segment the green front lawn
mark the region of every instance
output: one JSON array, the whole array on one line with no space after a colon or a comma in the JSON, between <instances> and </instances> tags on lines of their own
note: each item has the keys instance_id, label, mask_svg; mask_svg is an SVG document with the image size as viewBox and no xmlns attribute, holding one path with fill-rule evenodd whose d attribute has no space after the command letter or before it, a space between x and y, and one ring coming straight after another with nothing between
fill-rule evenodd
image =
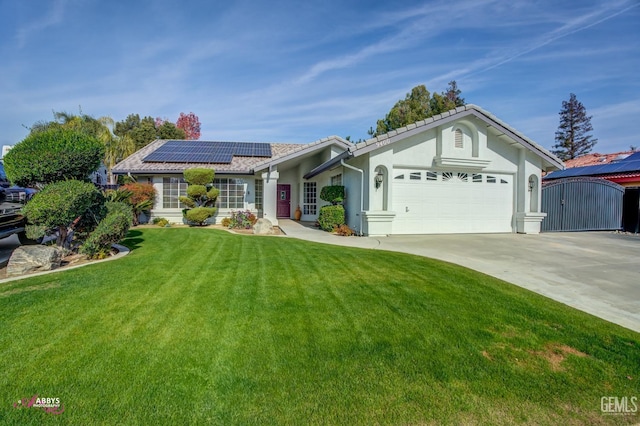
<instances>
[{"instance_id":1,"label":"green front lawn","mask_svg":"<svg viewBox=\"0 0 640 426\"><path fill-rule=\"evenodd\" d=\"M498 280L454 265L405 254L321 245L286 238L234 235L214 229L134 229L126 242L134 251L124 259L0 285L0 424L40 424L44 421L83 425L100 424L475 424L592 424L640 422L640 413L624 416L602 415L601 397L640 397L640 335ZM36 395L60 399L65 412L56 416L34 408L13 408L14 402Z\"/></svg>"}]
</instances>

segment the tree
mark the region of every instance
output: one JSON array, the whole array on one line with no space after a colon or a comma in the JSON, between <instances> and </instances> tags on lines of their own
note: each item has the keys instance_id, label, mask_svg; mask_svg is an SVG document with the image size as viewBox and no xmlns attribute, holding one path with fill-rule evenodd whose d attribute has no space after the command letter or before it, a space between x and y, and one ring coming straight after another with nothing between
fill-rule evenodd
<instances>
[{"instance_id":1,"label":"tree","mask_svg":"<svg viewBox=\"0 0 640 426\"><path fill-rule=\"evenodd\" d=\"M427 118L450 110L460 106L466 105L464 99L460 97L461 92L458 88L457 84L454 80L449 83L448 90L439 94L435 93L431 95L424 85L419 85L415 87L406 95L405 99L398 101L391 109L384 119L377 120L375 132L372 127L367 133L374 137Z\"/></svg>"},{"instance_id":2,"label":"tree","mask_svg":"<svg viewBox=\"0 0 640 426\"><path fill-rule=\"evenodd\" d=\"M185 114L181 112L179 117L176 123L176 127L183 130L185 132L187 140L196 140L200 138L200 125L199 118L192 112Z\"/></svg>"},{"instance_id":3,"label":"tree","mask_svg":"<svg viewBox=\"0 0 640 426\"><path fill-rule=\"evenodd\" d=\"M213 186L213 182L215 174L214 169L198 168L187 169L183 172L184 178L188 184L187 191L187 196L180 196L179 200L188 207L182 211L184 216L189 223L199 225L205 225L207 220L216 214L217 209L215 204L220 191Z\"/></svg>"},{"instance_id":4,"label":"tree","mask_svg":"<svg viewBox=\"0 0 640 426\"><path fill-rule=\"evenodd\" d=\"M109 181L113 183L113 177L110 170L120 161L135 152L135 147L132 140L129 136L120 137L115 135L113 131L115 123L111 117L105 116L97 118L84 114L80 111L80 115L75 115L64 112L53 112L54 120L49 122L41 121L36 122L30 129L30 134L39 133L54 128L64 128L81 132L96 138L104 144L104 156L102 161L106 168L109 176Z\"/></svg>"},{"instance_id":5,"label":"tree","mask_svg":"<svg viewBox=\"0 0 640 426\"><path fill-rule=\"evenodd\" d=\"M102 194L92 183L75 180L63 180L58 182L51 183L35 194L31 200L23 207L22 211L30 224L42 230L42 235L51 234L57 234L57 243L59 247L69 248L71 242L74 225L80 222L93 222L92 229L96 227L103 215L102 207L104 203L104 198Z\"/></svg>"},{"instance_id":6,"label":"tree","mask_svg":"<svg viewBox=\"0 0 640 426\"><path fill-rule=\"evenodd\" d=\"M92 173L97 170L104 155L104 145L94 137L76 130L54 127L31 134L9 151L4 158L5 169L8 177L15 185L30 187L39 187L56 181L73 179L84 180Z\"/></svg>"},{"instance_id":7,"label":"tree","mask_svg":"<svg viewBox=\"0 0 640 426\"><path fill-rule=\"evenodd\" d=\"M183 130L176 128L175 124L161 119L154 119L149 116L142 118L137 114L130 114L123 120L115 123L114 131L115 135L122 138L127 137L132 141L136 151L142 148L157 139L184 139L186 135Z\"/></svg>"},{"instance_id":8,"label":"tree","mask_svg":"<svg viewBox=\"0 0 640 426\"><path fill-rule=\"evenodd\" d=\"M446 98L453 102L456 107L465 106L465 99L460 97L461 91L458 87L456 80L451 80L448 84L447 90L443 94Z\"/></svg>"},{"instance_id":9,"label":"tree","mask_svg":"<svg viewBox=\"0 0 640 426\"><path fill-rule=\"evenodd\" d=\"M164 121L162 125L156 128L156 139L173 140L182 140L186 138L184 130L177 128L175 124L168 121Z\"/></svg>"},{"instance_id":10,"label":"tree","mask_svg":"<svg viewBox=\"0 0 640 426\"><path fill-rule=\"evenodd\" d=\"M590 152L598 141L590 133L593 129L591 122L592 116L587 116L586 109L582 103L578 101L575 94L571 93L568 101L563 101L560 113L560 121L558 129L555 134L555 139L556 143L551 151L563 161L575 158Z\"/></svg>"}]
</instances>

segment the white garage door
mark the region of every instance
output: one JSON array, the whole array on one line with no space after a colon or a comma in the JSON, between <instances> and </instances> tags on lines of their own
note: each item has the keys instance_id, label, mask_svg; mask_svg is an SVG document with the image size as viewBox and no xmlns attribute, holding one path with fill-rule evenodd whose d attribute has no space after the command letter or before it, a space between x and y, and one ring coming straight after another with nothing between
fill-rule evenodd
<instances>
[{"instance_id":1,"label":"white garage door","mask_svg":"<svg viewBox=\"0 0 640 426\"><path fill-rule=\"evenodd\" d=\"M426 171L395 169L393 173L392 204L396 215L393 225L393 234L479 233L512 232L513 200L513 176L488 173L472 173L456 171Z\"/></svg>"}]
</instances>

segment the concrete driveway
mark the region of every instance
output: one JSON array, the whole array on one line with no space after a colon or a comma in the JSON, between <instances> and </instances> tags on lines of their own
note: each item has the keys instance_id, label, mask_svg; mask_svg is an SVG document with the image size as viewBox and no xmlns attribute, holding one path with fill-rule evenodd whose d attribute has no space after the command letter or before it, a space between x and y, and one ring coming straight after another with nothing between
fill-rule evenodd
<instances>
[{"instance_id":1,"label":"concrete driveway","mask_svg":"<svg viewBox=\"0 0 640 426\"><path fill-rule=\"evenodd\" d=\"M320 242L410 253L455 263L487 274L528 289L568 305L631 329L640 332L640 236L620 234L609 232L549 233L535 235L505 234L477 234L374 237L350 238L340 237L309 228L292 221L282 221L281 227L288 236Z\"/></svg>"}]
</instances>

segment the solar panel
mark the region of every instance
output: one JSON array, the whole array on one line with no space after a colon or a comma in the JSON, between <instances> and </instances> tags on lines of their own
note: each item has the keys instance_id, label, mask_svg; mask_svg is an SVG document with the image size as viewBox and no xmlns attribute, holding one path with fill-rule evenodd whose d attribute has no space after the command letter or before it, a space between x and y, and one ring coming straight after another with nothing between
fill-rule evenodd
<instances>
[{"instance_id":1,"label":"solar panel","mask_svg":"<svg viewBox=\"0 0 640 426\"><path fill-rule=\"evenodd\" d=\"M267 143L239 142L195 141L184 141L170 140L142 159L146 162L187 163L211 163L226 164L231 163L234 156L249 157L271 157L271 146Z\"/></svg>"},{"instance_id":2,"label":"solar panel","mask_svg":"<svg viewBox=\"0 0 640 426\"><path fill-rule=\"evenodd\" d=\"M583 176L594 176L630 172L640 171L640 156L636 156L637 153L625 159L617 162L606 164L571 168L563 170L555 171L546 176L545 179L552 179Z\"/></svg>"}]
</instances>

